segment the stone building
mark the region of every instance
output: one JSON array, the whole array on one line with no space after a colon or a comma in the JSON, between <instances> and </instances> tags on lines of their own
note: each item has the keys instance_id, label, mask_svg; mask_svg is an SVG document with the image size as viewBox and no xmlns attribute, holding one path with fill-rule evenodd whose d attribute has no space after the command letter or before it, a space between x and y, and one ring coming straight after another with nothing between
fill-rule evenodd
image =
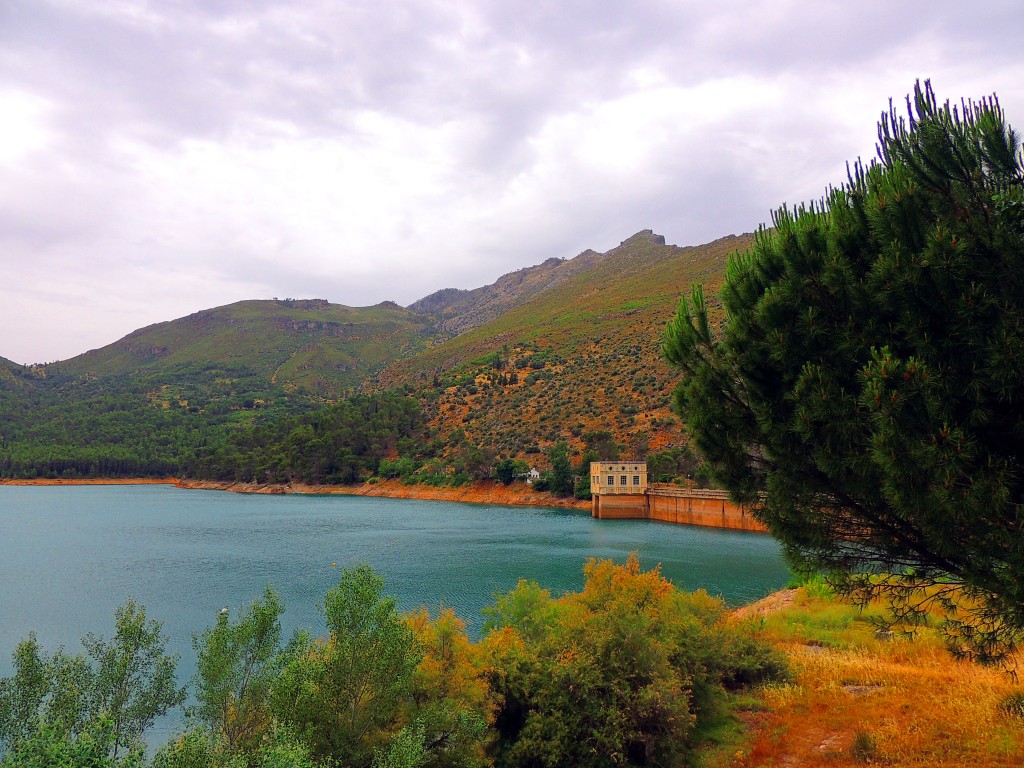
<instances>
[{"instance_id":1,"label":"stone building","mask_svg":"<svg viewBox=\"0 0 1024 768\"><path fill-rule=\"evenodd\" d=\"M626 461L600 461L591 463L591 488L593 494L645 494L648 484L647 467L646 462Z\"/></svg>"}]
</instances>

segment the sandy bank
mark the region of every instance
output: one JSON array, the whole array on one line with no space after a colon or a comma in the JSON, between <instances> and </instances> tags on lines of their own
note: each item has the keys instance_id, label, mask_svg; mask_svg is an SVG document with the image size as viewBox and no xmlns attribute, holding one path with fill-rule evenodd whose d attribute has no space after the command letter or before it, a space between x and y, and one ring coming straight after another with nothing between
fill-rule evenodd
<instances>
[{"instance_id":1,"label":"sandy bank","mask_svg":"<svg viewBox=\"0 0 1024 768\"><path fill-rule=\"evenodd\" d=\"M56 479L35 478L31 479L0 479L0 485L35 486L80 485L141 485L168 484L187 489L221 490L241 493L282 494L290 493L352 495L394 498L451 501L517 506L537 506L575 508L590 511L590 500L561 499L533 490L519 482L507 487L498 482L480 481L458 487L439 487L403 484L397 480L386 480L353 486L294 483L280 485L167 478L163 479L145 478L102 478Z\"/></svg>"},{"instance_id":2,"label":"sandy bank","mask_svg":"<svg viewBox=\"0 0 1024 768\"><path fill-rule=\"evenodd\" d=\"M311 485L300 483L277 485L204 481L200 480L179 480L176 486L188 489L222 490L245 493L279 494L288 493L350 495L374 497L448 501L517 506L535 506L572 508L590 511L591 505L590 500L560 499L548 494L534 491L522 483L506 486L498 482L480 481L458 487L438 487L418 485L405 485L397 480L387 480L353 486L331 485Z\"/></svg>"},{"instance_id":3,"label":"sandy bank","mask_svg":"<svg viewBox=\"0 0 1024 768\"><path fill-rule=\"evenodd\" d=\"M80 485L143 485L166 484L176 485L179 481L175 478L156 479L152 478L91 478L69 479L45 479L41 478L27 479L10 479L0 478L0 485L33 486Z\"/></svg>"}]
</instances>

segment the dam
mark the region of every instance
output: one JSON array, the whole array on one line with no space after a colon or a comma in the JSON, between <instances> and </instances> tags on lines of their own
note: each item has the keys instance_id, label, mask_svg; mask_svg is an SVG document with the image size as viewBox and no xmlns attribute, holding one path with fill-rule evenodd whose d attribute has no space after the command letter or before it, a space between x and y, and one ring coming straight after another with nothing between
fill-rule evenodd
<instances>
[{"instance_id":1,"label":"dam","mask_svg":"<svg viewBox=\"0 0 1024 768\"><path fill-rule=\"evenodd\" d=\"M731 500L726 491L684 488L677 485L664 483L648 483L646 462L628 461L591 462L592 517L600 519L643 519L698 526L750 531L767 532L767 528L752 516L749 510Z\"/></svg>"}]
</instances>

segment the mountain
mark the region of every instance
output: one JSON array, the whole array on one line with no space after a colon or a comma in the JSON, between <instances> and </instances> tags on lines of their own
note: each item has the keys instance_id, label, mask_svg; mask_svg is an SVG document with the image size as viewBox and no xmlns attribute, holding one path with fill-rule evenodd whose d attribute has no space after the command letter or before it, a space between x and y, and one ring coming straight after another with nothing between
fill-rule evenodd
<instances>
[{"instance_id":1,"label":"mountain","mask_svg":"<svg viewBox=\"0 0 1024 768\"><path fill-rule=\"evenodd\" d=\"M427 422L423 437L385 445L382 456L411 455L429 463L432 476L487 476L497 457L528 457L564 438L578 455L588 437L599 432L637 455L684 440L669 406L677 376L660 358L661 337L683 294L693 282L705 282L712 305L729 253L751 246L752 235L731 236L700 246L678 248L646 229L603 254L588 250L571 259L553 259L506 275L479 289L438 291L405 308L391 302L363 308L344 307L321 300L243 301L140 329L114 343L62 362L28 368L0 360L0 476L158 475L212 465L206 460L215 455L228 470L258 447L251 440L282 439L281 449L270 450L274 476L287 476L306 459L302 446L325 448L315 431L337 421L338 407L321 417L312 411L358 390L371 395L395 388L417 399ZM241 474L250 479L260 467L248 467Z\"/></svg>"},{"instance_id":2,"label":"mountain","mask_svg":"<svg viewBox=\"0 0 1024 768\"><path fill-rule=\"evenodd\" d=\"M602 259L604 255L588 249L571 259L550 258L542 263L506 274L492 284L471 290L453 289L442 289L408 306L410 310L434 317L440 330L448 336L456 336L493 320L510 310L523 305L536 295L592 268Z\"/></svg>"},{"instance_id":3,"label":"mountain","mask_svg":"<svg viewBox=\"0 0 1024 768\"><path fill-rule=\"evenodd\" d=\"M388 302L361 309L338 305L320 299L244 301L195 313L183 318L142 328L107 346L46 367L48 377L66 380L70 378L94 380L120 376L157 386L178 386L203 380L215 391L253 386L257 391L238 393L251 396L275 389L316 398L335 398L358 385L388 363L419 348L436 332L430 318Z\"/></svg>"},{"instance_id":4,"label":"mountain","mask_svg":"<svg viewBox=\"0 0 1024 768\"><path fill-rule=\"evenodd\" d=\"M607 431L631 453L644 453L646 445L657 448L681 440L680 427L670 410L670 394L678 377L660 357L663 330L675 313L680 298L694 282L705 283L710 304L714 304L730 253L751 246L753 235L729 236L695 248L666 245L664 238L645 229L605 253L584 252L581 257L548 267L566 270L542 289L515 297L515 306L452 339L391 363L378 374L370 386L379 389L402 387L415 392L443 435L462 430L468 442L507 456L540 450L561 438L580 448L586 432ZM433 304L454 307L468 298L465 294L449 294ZM494 306L485 300L473 306Z\"/></svg>"}]
</instances>

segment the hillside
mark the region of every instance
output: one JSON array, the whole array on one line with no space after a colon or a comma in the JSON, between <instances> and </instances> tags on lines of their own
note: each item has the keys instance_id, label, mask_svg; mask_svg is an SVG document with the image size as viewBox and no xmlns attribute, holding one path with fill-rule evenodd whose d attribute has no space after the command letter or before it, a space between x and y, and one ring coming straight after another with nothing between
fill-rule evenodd
<instances>
[{"instance_id":1,"label":"hillside","mask_svg":"<svg viewBox=\"0 0 1024 768\"><path fill-rule=\"evenodd\" d=\"M434 331L430 319L388 302L373 307L349 308L320 300L243 301L141 329L112 344L62 362L27 369L16 366L6 374L0 365L0 475L12 477L88 477L161 476L180 473L194 457L221 443L232 430L258 420L274 420L343 397L383 365L425 343Z\"/></svg>"},{"instance_id":2,"label":"hillside","mask_svg":"<svg viewBox=\"0 0 1024 768\"><path fill-rule=\"evenodd\" d=\"M0 356L0 389L22 388L28 385L27 380L30 376L29 369L21 365Z\"/></svg>"},{"instance_id":3,"label":"hillside","mask_svg":"<svg viewBox=\"0 0 1024 768\"><path fill-rule=\"evenodd\" d=\"M605 433L631 456L684 441L669 405L676 376L660 358L660 340L681 296L693 282L705 282L714 296L729 254L751 244L751 235L732 236L701 246L677 248L647 229L603 254L587 251L572 259L554 259L504 276L474 291L445 290L403 308L391 302L363 308L344 307L322 300L244 301L143 328L110 345L61 362L30 368L0 362L0 476L22 477L158 476L214 466L207 459L216 455L220 474L237 470L248 480L253 469L237 459L248 450L239 440L304 431L318 420L282 422L354 393L400 389L418 400L428 430L415 452L424 474L440 482L455 475L472 479L488 478L498 458L522 457L544 469L546 458L538 455L558 440L569 440L577 458L588 433ZM264 448L280 458L262 468L265 476L303 476L301 438Z\"/></svg>"},{"instance_id":4,"label":"hillside","mask_svg":"<svg viewBox=\"0 0 1024 768\"><path fill-rule=\"evenodd\" d=\"M236 378L252 377L261 391L278 384L286 393L297 392L317 398L333 398L358 385L386 364L422 345L435 332L429 319L389 302L359 309L330 303L324 300L289 300L243 301L139 329L113 344L46 367L48 377L98 379L121 376L172 387L201 378L220 387L234 388ZM250 398L257 392L243 392Z\"/></svg>"},{"instance_id":5,"label":"hillside","mask_svg":"<svg viewBox=\"0 0 1024 768\"><path fill-rule=\"evenodd\" d=\"M605 253L586 257L587 268L568 276L487 323L386 367L375 379L372 386L381 389L403 386L415 391L443 435L462 429L469 443L505 455L533 454L563 437L579 449L586 431L609 430L628 452L638 455L680 440L680 427L670 411L670 394L677 377L660 358L660 343L665 326L675 313L680 296L695 282L706 283L710 297L721 282L728 254L752 244L752 235L730 236L695 248L666 245L662 237L645 230Z\"/></svg>"}]
</instances>

